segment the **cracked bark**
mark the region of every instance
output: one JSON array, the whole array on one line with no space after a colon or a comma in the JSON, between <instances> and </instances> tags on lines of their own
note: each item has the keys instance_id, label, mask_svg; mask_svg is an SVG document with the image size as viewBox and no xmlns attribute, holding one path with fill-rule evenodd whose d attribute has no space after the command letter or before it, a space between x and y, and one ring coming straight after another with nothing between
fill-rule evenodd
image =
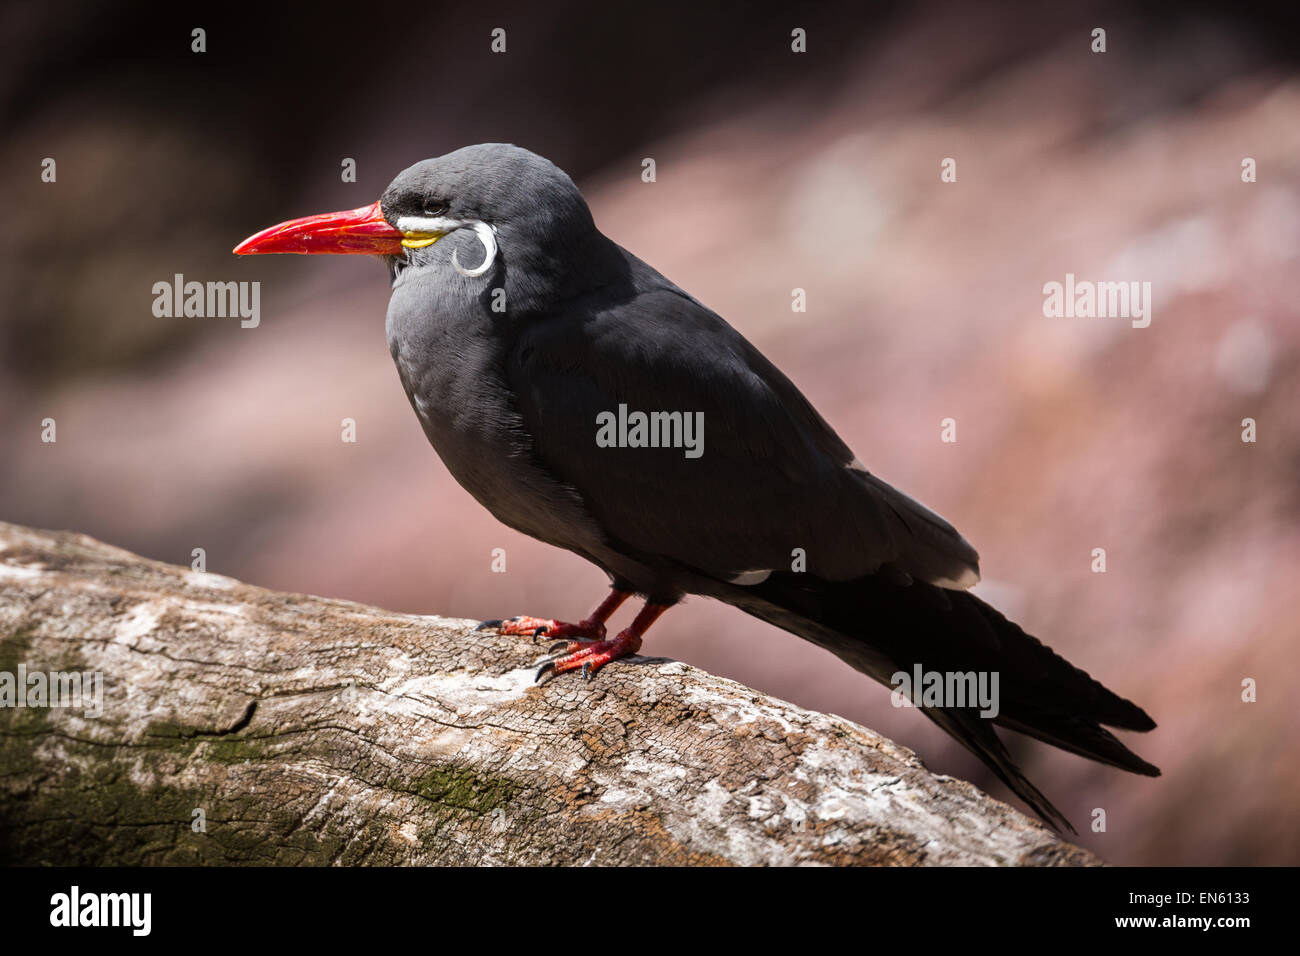
<instances>
[{"instance_id":1,"label":"cracked bark","mask_svg":"<svg viewBox=\"0 0 1300 956\"><path fill-rule=\"evenodd\" d=\"M640 656L609 666L590 684L567 675L538 688L531 681L542 644L471 631L474 622L398 614L341 601L273 592L225 578L143 559L77 534L43 532L0 522L0 673L70 671L103 673L102 716L67 707L0 707L0 863L101 864L917 864L1096 865L1097 858L965 782L931 774L910 751L842 718L810 712L678 662Z\"/></svg>"}]
</instances>

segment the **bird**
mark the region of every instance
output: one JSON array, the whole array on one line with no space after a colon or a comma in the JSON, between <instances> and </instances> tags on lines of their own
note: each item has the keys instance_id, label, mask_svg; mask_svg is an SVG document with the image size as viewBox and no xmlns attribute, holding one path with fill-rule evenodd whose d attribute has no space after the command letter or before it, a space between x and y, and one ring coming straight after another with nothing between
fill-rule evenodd
<instances>
[{"instance_id":1,"label":"bird","mask_svg":"<svg viewBox=\"0 0 1300 956\"><path fill-rule=\"evenodd\" d=\"M1023 773L994 727L1011 730L1092 760L1149 777L1160 773L1105 728L1150 732L1156 724L1145 712L1064 659L969 590L979 579L979 554L947 520L872 473L784 373L723 318L600 231L578 186L557 164L520 146L490 143L467 146L402 170L370 206L285 221L244 239L235 254L364 254L381 258L392 282L385 332L402 387L433 448L458 483L504 525L596 564L610 579L610 591L592 612L574 623L526 615L483 622L478 627L553 641L536 677L540 683L574 670L590 680L605 664L638 652L650 624L689 594L719 600L826 649L860 672L897 691L899 674L996 674L997 715L971 701L942 696L918 709L972 753L1050 827L1074 831L1069 821ZM610 637L605 624L634 595L644 603L628 627Z\"/></svg>"}]
</instances>

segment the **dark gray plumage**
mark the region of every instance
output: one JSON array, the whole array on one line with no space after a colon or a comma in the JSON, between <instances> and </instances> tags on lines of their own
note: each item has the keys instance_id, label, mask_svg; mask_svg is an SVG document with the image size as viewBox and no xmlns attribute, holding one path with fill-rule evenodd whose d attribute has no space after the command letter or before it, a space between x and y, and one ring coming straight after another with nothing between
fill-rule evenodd
<instances>
[{"instance_id":1,"label":"dark gray plumage","mask_svg":"<svg viewBox=\"0 0 1300 956\"><path fill-rule=\"evenodd\" d=\"M387 258L394 278L386 332L403 386L430 440L456 479L504 524L592 561L608 572L614 587L667 606L689 593L711 596L808 639L882 683L918 663L929 671L999 671L1002 711L995 721L980 718L973 708L922 708L1050 823L1070 825L1015 766L992 727L994 722L1085 756L1142 774L1159 774L1100 725L1147 731L1155 726L1147 715L1056 655L963 588L977 578L977 553L946 521L870 474L789 380L724 320L597 230L585 202L568 176L547 160L514 146L488 143L413 165L394 180L381 199L384 219L400 229L419 219L489 225L498 249L482 276L462 273L483 261L489 240L462 226L424 247ZM704 412L704 454L691 460L678 448L597 448L596 417L622 404L631 409ZM806 552L806 570L791 570L793 549Z\"/></svg>"},{"instance_id":2,"label":"dark gray plumage","mask_svg":"<svg viewBox=\"0 0 1300 956\"><path fill-rule=\"evenodd\" d=\"M399 175L380 200L391 223L433 196L451 218L486 221L496 228L501 251L493 274L467 279L450 268L453 251L470 263L483 255L472 233L462 232L392 263L395 279L387 322L388 340L405 388L434 446L461 483L506 524L550 543L581 552L648 597L670 603L699 589L695 575L724 580L746 571L789 567L795 546L808 551L808 571L827 580L847 580L875 572L885 563L924 580L957 580L976 573L977 554L946 521L863 470L851 468L855 457L787 378L727 323L626 250L599 234L573 181L549 162L523 150L494 144L470 147L414 166ZM703 411L708 445L703 457L688 460L678 448L596 448L596 417L622 403L634 409ZM504 312L492 312L492 288L504 288Z\"/></svg>"}]
</instances>

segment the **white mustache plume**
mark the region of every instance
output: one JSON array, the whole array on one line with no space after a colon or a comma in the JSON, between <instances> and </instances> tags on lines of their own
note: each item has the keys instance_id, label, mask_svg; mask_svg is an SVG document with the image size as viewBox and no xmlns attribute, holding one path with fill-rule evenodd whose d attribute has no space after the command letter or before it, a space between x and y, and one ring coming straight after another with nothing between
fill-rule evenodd
<instances>
[{"instance_id":1,"label":"white mustache plume","mask_svg":"<svg viewBox=\"0 0 1300 956\"><path fill-rule=\"evenodd\" d=\"M484 247L485 257L481 264L473 268L467 269L459 263L456 251L453 251L452 264L458 273L467 277L477 277L482 275L490 269L494 262L498 251L498 247L493 227L483 221L466 221L463 226L472 229Z\"/></svg>"}]
</instances>

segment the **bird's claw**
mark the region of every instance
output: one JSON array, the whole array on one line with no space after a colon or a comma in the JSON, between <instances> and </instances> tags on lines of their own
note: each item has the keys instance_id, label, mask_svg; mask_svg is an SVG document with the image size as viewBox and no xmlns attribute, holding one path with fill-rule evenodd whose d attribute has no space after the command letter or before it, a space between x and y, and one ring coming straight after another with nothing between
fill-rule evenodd
<instances>
[{"instance_id":1,"label":"bird's claw","mask_svg":"<svg viewBox=\"0 0 1300 956\"><path fill-rule=\"evenodd\" d=\"M540 666L534 682L542 685L561 673L580 669L585 680L590 681L598 670L606 664L619 658L635 654L641 645L641 638L630 630L625 630L612 640L585 640L556 642L547 652L555 655ZM564 653L555 654L558 649Z\"/></svg>"},{"instance_id":2,"label":"bird's claw","mask_svg":"<svg viewBox=\"0 0 1300 956\"><path fill-rule=\"evenodd\" d=\"M475 630L495 629L503 635L530 636L535 642L539 638L548 636L569 639L579 638L591 640L602 640L605 636L605 626L600 623L585 621L575 624L549 619L542 619L529 616L517 616L508 619L482 622Z\"/></svg>"}]
</instances>

